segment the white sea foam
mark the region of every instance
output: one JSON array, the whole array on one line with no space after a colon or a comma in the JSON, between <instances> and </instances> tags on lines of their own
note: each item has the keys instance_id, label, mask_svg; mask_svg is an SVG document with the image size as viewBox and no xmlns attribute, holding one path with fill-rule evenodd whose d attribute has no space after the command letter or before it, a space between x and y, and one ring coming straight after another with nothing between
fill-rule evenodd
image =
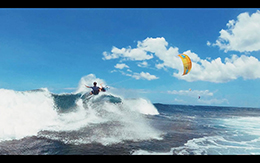
<instances>
[{"instance_id":1,"label":"white sea foam","mask_svg":"<svg viewBox=\"0 0 260 163\"><path fill-rule=\"evenodd\" d=\"M108 102L95 102L99 95L98 95L91 98L87 103L85 107L82 106L81 99L77 102L79 109L78 111L64 115L63 120L66 121L71 120L68 125L72 127L66 128L70 129L74 127L71 126L75 126L74 129L78 128L80 129L76 136L73 134L69 134L65 137L57 133L51 135L44 135L49 138L62 141L65 143L74 144L86 144L95 142L100 144L107 145L117 143L128 140L131 141L138 141L152 139L161 139L161 132L153 128L144 117L145 114L154 114L154 108L151 106L152 104L146 101L147 105L142 105L139 107L147 107L144 115L135 103L142 103L143 99L130 100L132 105L133 103L133 106L130 105L129 101L123 99L121 103L117 104ZM60 131L64 130L62 126ZM150 112L148 108L151 108ZM75 118L71 118L72 115Z\"/></svg>"},{"instance_id":2,"label":"white sea foam","mask_svg":"<svg viewBox=\"0 0 260 163\"><path fill-rule=\"evenodd\" d=\"M226 133L218 133L218 135L212 136L205 136L198 138L194 138L186 142L183 146L175 147L171 148L170 152L158 152L142 150L143 149L133 151L132 155L171 155L175 154L180 155L234 155L249 154L256 155L254 154L260 155L260 132L259 128L260 118L258 117L233 117L231 118L222 118L215 122L224 129Z\"/></svg>"},{"instance_id":3,"label":"white sea foam","mask_svg":"<svg viewBox=\"0 0 260 163\"><path fill-rule=\"evenodd\" d=\"M46 89L31 91L20 92L11 90L0 89L0 141L8 140L19 139L29 136L39 136L62 141L62 142L76 144L83 144L95 142L101 143L104 145L118 143L127 140L135 141L151 139L161 139L160 135L161 132L153 128L144 117L145 114L158 114L158 112L154 106L148 101L140 98L128 100L122 98L122 102L118 104L105 101L96 102L96 100L100 95L95 96L88 101L85 107L81 98L75 101L76 105L75 109L65 113L59 113L56 109L54 98L50 92ZM78 132L77 136L70 134L74 132ZM59 133L66 132L66 136Z\"/></svg>"},{"instance_id":4,"label":"white sea foam","mask_svg":"<svg viewBox=\"0 0 260 163\"><path fill-rule=\"evenodd\" d=\"M55 124L58 117L57 112L53 108L54 103L50 93L46 89L42 89L42 91L35 91L19 92L11 90L1 89L0 90L0 140L4 140L19 139L27 136L31 136L36 135L41 130L43 130L49 126Z\"/></svg>"},{"instance_id":5,"label":"white sea foam","mask_svg":"<svg viewBox=\"0 0 260 163\"><path fill-rule=\"evenodd\" d=\"M132 111L136 111L142 113L142 114L151 115L157 115L160 113L157 110L151 102L147 100L142 98L137 98L139 99L128 99L124 101L124 104L128 106Z\"/></svg>"},{"instance_id":6,"label":"white sea foam","mask_svg":"<svg viewBox=\"0 0 260 163\"><path fill-rule=\"evenodd\" d=\"M78 85L77 90L76 89L75 93L86 93L84 92L89 91L90 93L91 89L86 88L86 86L84 85L91 86L93 85L93 82L97 82L98 86L99 85L103 83L103 85L104 87L106 83L105 82L103 79L97 78L96 77L94 74L91 74L87 75L81 78Z\"/></svg>"},{"instance_id":7,"label":"white sea foam","mask_svg":"<svg viewBox=\"0 0 260 163\"><path fill-rule=\"evenodd\" d=\"M89 90L84 85L92 85L92 81L105 84L104 80L96 78L94 74L90 74L81 78L77 91L72 94L66 94L54 95L45 88L32 91L26 91L22 92L4 89L0 89L0 141L8 140L19 139L29 136L38 136L58 140L66 143L81 144L96 142L106 145L121 142L126 140L135 141L151 139L160 139L161 132L150 126L144 115L152 115L159 114L157 110L150 101L141 98L131 99L125 99L119 96L103 92L95 96L84 102L77 94L80 93L85 93ZM101 94L119 98L123 102L115 103L104 100L100 100ZM72 108L66 108L71 110L64 112L58 110L62 110L62 106L56 106L68 102L70 102L69 107L72 101ZM72 99L67 99L71 97ZM57 100L59 101L57 105ZM67 104L63 106L68 106Z\"/></svg>"}]
</instances>

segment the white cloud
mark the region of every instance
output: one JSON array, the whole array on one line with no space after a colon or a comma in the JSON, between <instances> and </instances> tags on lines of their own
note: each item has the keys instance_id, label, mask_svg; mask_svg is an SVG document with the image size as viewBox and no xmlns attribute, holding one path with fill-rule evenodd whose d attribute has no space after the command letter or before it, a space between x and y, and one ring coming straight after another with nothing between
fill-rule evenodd
<instances>
[{"instance_id":1,"label":"white cloud","mask_svg":"<svg viewBox=\"0 0 260 163\"><path fill-rule=\"evenodd\" d=\"M220 34L219 38L215 41L217 42L211 45L215 46L219 46L218 47L226 52L229 51L250 52L255 51L259 51L260 49L260 11L257 11L250 16L247 12L239 14L237 17L237 20L229 20L229 22L225 25L229 28L225 30L223 29L219 32ZM207 42L207 45L210 45L210 42Z\"/></svg>"},{"instance_id":2,"label":"white cloud","mask_svg":"<svg viewBox=\"0 0 260 163\"><path fill-rule=\"evenodd\" d=\"M177 102L182 103L184 103L187 102L182 99L179 99L175 98L174 101Z\"/></svg>"},{"instance_id":3,"label":"white cloud","mask_svg":"<svg viewBox=\"0 0 260 163\"><path fill-rule=\"evenodd\" d=\"M127 71L131 73L126 73L122 71L119 71L122 75L129 76L136 79L137 80L141 79L152 80L158 79L160 78L154 75L151 75L151 74L147 72L143 72L143 70L141 73L133 72L129 69Z\"/></svg>"},{"instance_id":4,"label":"white cloud","mask_svg":"<svg viewBox=\"0 0 260 163\"><path fill-rule=\"evenodd\" d=\"M103 56L105 56L101 59L105 60L108 60L112 59L121 58L119 57L123 58L127 60L144 60L153 58L153 55L151 55L147 54L147 52L141 48L138 47L133 49L131 47L125 48L120 49L116 47L112 47L111 54L107 53L108 52L103 52Z\"/></svg>"},{"instance_id":5,"label":"white cloud","mask_svg":"<svg viewBox=\"0 0 260 163\"><path fill-rule=\"evenodd\" d=\"M201 99L198 100L199 103L201 103L209 105L216 104L220 104L224 103L229 104L229 101L226 99L218 99L214 98L214 99L205 100Z\"/></svg>"},{"instance_id":6,"label":"white cloud","mask_svg":"<svg viewBox=\"0 0 260 163\"><path fill-rule=\"evenodd\" d=\"M119 63L114 66L114 67L118 69L129 68L129 66L123 63L121 64L119 64Z\"/></svg>"},{"instance_id":7,"label":"white cloud","mask_svg":"<svg viewBox=\"0 0 260 163\"><path fill-rule=\"evenodd\" d=\"M223 63L221 59L222 58L218 58L210 61L201 59L194 53L192 56L196 61L192 61L192 69L189 75L182 76L182 72L172 74L174 75L172 76L178 77L177 78L192 82L193 81L207 81L217 83L221 83L236 79L240 77L244 79L255 79L260 78L260 71L256 71L260 69L260 63L258 59L252 56L247 56L243 55L239 57L236 55L232 55L231 58L225 58Z\"/></svg>"},{"instance_id":8,"label":"white cloud","mask_svg":"<svg viewBox=\"0 0 260 163\"><path fill-rule=\"evenodd\" d=\"M164 37L151 38L147 37L146 39L142 41L138 41L137 47L146 51L149 52L153 53L158 54L164 53L167 49L166 50L166 46L168 46L168 42L166 41Z\"/></svg>"},{"instance_id":9,"label":"white cloud","mask_svg":"<svg viewBox=\"0 0 260 163\"><path fill-rule=\"evenodd\" d=\"M156 65L156 68L160 68L159 69L167 67L179 69L181 69L181 65L182 66L180 62L181 60L178 56L179 52L177 47L171 47L167 49L168 43L165 39L164 37L151 38L147 37L146 39L142 41L138 41L137 46L137 48L133 48L133 50L131 47L119 49L116 47L112 47L111 54L107 52L103 52L103 60L107 60L121 58L124 60L140 61L147 60L154 58L154 55L158 57L158 58L163 62Z\"/></svg>"},{"instance_id":10,"label":"white cloud","mask_svg":"<svg viewBox=\"0 0 260 163\"><path fill-rule=\"evenodd\" d=\"M137 64L139 68L140 67L147 67L148 65L149 64L145 61L142 62Z\"/></svg>"},{"instance_id":11,"label":"white cloud","mask_svg":"<svg viewBox=\"0 0 260 163\"><path fill-rule=\"evenodd\" d=\"M181 69L182 65L181 60L177 55L179 54L178 52L178 48L174 47L176 48L171 47L168 49L165 47L168 46L168 42L162 37L152 38L147 37L145 40L137 42L137 48L133 48L133 49L129 46L128 48L124 48L120 49L116 47L112 47L111 54L107 52L103 52L103 60L118 59L126 60L131 61L144 61L138 64L139 67L148 67L148 63L144 60L147 60L152 59L155 55L159 58L162 63L156 64L156 68L163 68L167 67ZM149 74L151 73L145 72L137 73L135 72L131 74L126 73L121 71L122 75L130 76L136 79L145 79L150 80L159 79L154 75ZM122 65L116 65L116 68L122 68L123 70L124 66Z\"/></svg>"},{"instance_id":12,"label":"white cloud","mask_svg":"<svg viewBox=\"0 0 260 163\"><path fill-rule=\"evenodd\" d=\"M182 64L181 59L177 56L180 54L177 47L171 47L167 48L168 44L164 37L150 38L149 37L142 41L138 41L138 45L137 46L142 49L143 49L148 52L154 54L154 56L158 57L161 62L161 63L156 64L155 67L158 69L166 69L167 67L180 70L182 69Z\"/></svg>"},{"instance_id":13,"label":"white cloud","mask_svg":"<svg viewBox=\"0 0 260 163\"><path fill-rule=\"evenodd\" d=\"M142 72L140 73L134 73L133 75L129 75L132 77L138 80L140 79L153 80L160 78L155 76L156 75L151 75L151 74L147 72L145 73L146 72Z\"/></svg>"},{"instance_id":14,"label":"white cloud","mask_svg":"<svg viewBox=\"0 0 260 163\"><path fill-rule=\"evenodd\" d=\"M227 103L228 105L229 101L226 99L222 99L212 98L214 95L214 93L209 91L210 90L173 90L171 91L167 91L168 94L172 94L176 95L185 96L196 98L198 103L207 104L207 105L218 104ZM184 100L180 100L176 98L174 100L175 102L179 102L183 103L185 102ZM197 97L201 96L200 97L200 98ZM208 99L211 98L213 99Z\"/></svg>"},{"instance_id":15,"label":"white cloud","mask_svg":"<svg viewBox=\"0 0 260 163\"><path fill-rule=\"evenodd\" d=\"M159 69L167 67L178 69L182 68L181 67L181 62L180 64L181 59L178 56L179 52L177 47L169 47L167 50L168 43L163 37L151 38L147 37L144 41L140 42L138 42L138 47L142 48L152 53L159 58L162 63L157 64L154 66Z\"/></svg>"},{"instance_id":16,"label":"white cloud","mask_svg":"<svg viewBox=\"0 0 260 163\"><path fill-rule=\"evenodd\" d=\"M138 61L142 60L143 62L136 64L142 68L148 66L147 59L151 59L151 57L158 60L154 63L155 68L160 69L167 70L168 68L177 69L178 73L174 72L173 77L191 82L196 81L205 81L217 83L222 83L234 80L240 77L244 79L255 79L260 78L260 71L256 71L260 69L260 63L258 59L252 56L248 56L244 55L238 56L234 54L229 58L227 56L224 60L219 57L215 59L208 57L206 59L202 59L195 53L190 50L183 52L189 56L192 62L192 69L188 75L183 75L183 64L178 54L180 54L178 47L171 47L167 48L168 43L163 37L151 38L147 37L145 40L137 42L137 48L133 49L132 50L130 46L128 49L123 48L119 49L115 47L112 48L112 54L109 54L106 52L103 53L104 57L108 59L122 58L128 61ZM132 73L126 73L121 71L122 75L130 76L136 79L145 79L150 80L157 79L160 78L147 72L136 73L128 69L127 71ZM125 64L117 64L115 67L120 69L127 68ZM233 21L229 21L228 27L235 26L237 22ZM140 53L140 56L136 55Z\"/></svg>"},{"instance_id":17,"label":"white cloud","mask_svg":"<svg viewBox=\"0 0 260 163\"><path fill-rule=\"evenodd\" d=\"M212 96L214 95L213 92L208 91L210 90L182 90L176 91L178 90L174 90L170 91L167 91L168 94L173 94L178 95L189 96L193 97L204 96L204 97L207 96Z\"/></svg>"},{"instance_id":18,"label":"white cloud","mask_svg":"<svg viewBox=\"0 0 260 163\"><path fill-rule=\"evenodd\" d=\"M104 51L103 54L104 57L101 59L106 60L107 60L119 58L119 55L114 54L110 54Z\"/></svg>"}]
</instances>

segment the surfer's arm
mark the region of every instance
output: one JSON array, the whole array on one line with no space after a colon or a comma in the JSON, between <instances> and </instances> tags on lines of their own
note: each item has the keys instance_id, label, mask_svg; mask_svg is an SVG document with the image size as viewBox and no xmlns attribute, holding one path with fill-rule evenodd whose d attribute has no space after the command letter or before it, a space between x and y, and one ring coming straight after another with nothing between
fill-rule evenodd
<instances>
[{"instance_id":1,"label":"surfer's arm","mask_svg":"<svg viewBox=\"0 0 260 163\"><path fill-rule=\"evenodd\" d=\"M85 85L87 88L91 88L89 86Z\"/></svg>"},{"instance_id":2,"label":"surfer's arm","mask_svg":"<svg viewBox=\"0 0 260 163\"><path fill-rule=\"evenodd\" d=\"M99 93L102 89L103 87L102 84L104 83L101 83L99 89Z\"/></svg>"}]
</instances>

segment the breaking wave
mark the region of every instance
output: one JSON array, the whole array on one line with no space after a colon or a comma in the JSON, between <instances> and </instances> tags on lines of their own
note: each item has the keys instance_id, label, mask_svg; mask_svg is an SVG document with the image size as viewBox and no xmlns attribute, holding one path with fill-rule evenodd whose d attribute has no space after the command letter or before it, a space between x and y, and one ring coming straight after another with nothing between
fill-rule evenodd
<instances>
[{"instance_id":1,"label":"breaking wave","mask_svg":"<svg viewBox=\"0 0 260 163\"><path fill-rule=\"evenodd\" d=\"M101 93L88 99L84 98L84 93L82 91L73 93L63 94L54 94L45 88L29 91L17 91L5 89L0 89L0 113L0 141L10 140L33 136L42 137L54 140L58 140L70 144L77 144L100 143L105 145L122 142L123 141L136 141L152 139L160 139L161 132L150 126L147 116L159 114L158 112L151 102L142 98L128 99L107 93Z\"/></svg>"}]
</instances>

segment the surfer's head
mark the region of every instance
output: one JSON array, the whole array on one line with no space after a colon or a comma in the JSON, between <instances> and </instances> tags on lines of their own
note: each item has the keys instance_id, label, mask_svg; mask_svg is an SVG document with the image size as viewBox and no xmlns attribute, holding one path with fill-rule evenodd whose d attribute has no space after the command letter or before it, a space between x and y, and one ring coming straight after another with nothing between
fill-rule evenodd
<instances>
[{"instance_id":1,"label":"surfer's head","mask_svg":"<svg viewBox=\"0 0 260 163\"><path fill-rule=\"evenodd\" d=\"M92 84L95 86L98 84L95 82Z\"/></svg>"}]
</instances>

